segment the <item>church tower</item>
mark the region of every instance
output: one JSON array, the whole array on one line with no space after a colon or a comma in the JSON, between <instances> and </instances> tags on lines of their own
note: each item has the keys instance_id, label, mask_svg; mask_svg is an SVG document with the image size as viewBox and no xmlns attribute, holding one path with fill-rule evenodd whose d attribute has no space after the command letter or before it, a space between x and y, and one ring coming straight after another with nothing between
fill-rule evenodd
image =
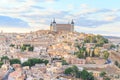
<instances>
[{"instance_id":1,"label":"church tower","mask_svg":"<svg viewBox=\"0 0 120 80\"><path fill-rule=\"evenodd\" d=\"M57 31L56 28L56 24L55 17L52 24L53 27L53 31Z\"/></svg>"},{"instance_id":2,"label":"church tower","mask_svg":"<svg viewBox=\"0 0 120 80\"><path fill-rule=\"evenodd\" d=\"M51 22L50 26L50 30L53 31L57 31L56 28L56 22L54 17L54 20Z\"/></svg>"},{"instance_id":3,"label":"church tower","mask_svg":"<svg viewBox=\"0 0 120 80\"><path fill-rule=\"evenodd\" d=\"M51 20L50 29L52 32L53 30L52 21Z\"/></svg>"},{"instance_id":4,"label":"church tower","mask_svg":"<svg viewBox=\"0 0 120 80\"><path fill-rule=\"evenodd\" d=\"M72 19L71 24L71 32L74 32L74 21Z\"/></svg>"}]
</instances>

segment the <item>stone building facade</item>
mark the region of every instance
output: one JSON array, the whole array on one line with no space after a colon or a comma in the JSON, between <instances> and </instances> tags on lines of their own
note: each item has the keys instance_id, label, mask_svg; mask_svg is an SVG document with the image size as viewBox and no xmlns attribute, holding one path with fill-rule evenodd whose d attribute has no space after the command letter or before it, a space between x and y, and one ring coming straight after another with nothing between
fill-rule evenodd
<instances>
[{"instance_id":1,"label":"stone building facade","mask_svg":"<svg viewBox=\"0 0 120 80\"><path fill-rule=\"evenodd\" d=\"M53 31L57 32L62 31L74 32L74 21L72 19L71 23L65 24L60 24L56 23L55 18L52 23L51 21L50 28L50 30Z\"/></svg>"}]
</instances>

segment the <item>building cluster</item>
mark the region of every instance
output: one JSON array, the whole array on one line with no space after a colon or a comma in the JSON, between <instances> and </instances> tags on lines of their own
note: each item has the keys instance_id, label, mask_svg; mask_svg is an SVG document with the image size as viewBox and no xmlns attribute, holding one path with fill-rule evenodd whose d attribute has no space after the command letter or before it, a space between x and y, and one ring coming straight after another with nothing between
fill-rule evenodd
<instances>
[{"instance_id":1,"label":"building cluster","mask_svg":"<svg viewBox=\"0 0 120 80\"><path fill-rule=\"evenodd\" d=\"M103 80L100 76L101 71L106 71L108 76L112 79L110 80L120 80L120 69L115 66L113 62L106 64L105 65L106 60L102 58L93 57L89 57L81 59L77 57L76 58L75 52L79 51L79 49L75 46L82 46L84 41L84 39L87 35L91 35L82 33L74 32L74 23L72 20L71 24L57 24L54 19L54 21L51 24L51 31L47 30L40 30L35 32L25 33L2 33L0 36L0 57L7 56L8 56L9 59L18 59L23 63L29 59L31 58L44 59L49 61L49 63L47 65L43 64L35 64L34 66L30 67L31 66L26 66L22 67L22 65L18 64L16 64L10 65L10 62L4 62L0 69L0 80L4 79L5 80L51 80L72 80L73 77L69 76L64 74L64 70L69 67L73 65L76 65L79 69L80 70L87 69L88 71L93 73L94 77L95 77L99 80ZM102 56L102 52L107 50L110 52L115 51L115 49L112 49L111 51L110 47L111 43L107 43L109 44L104 44L104 46L99 48L101 55L99 56ZM85 47L91 51L95 47L95 43L87 43L83 45ZM66 61L67 65L63 65L62 59L64 59ZM26 45L28 46L26 48L23 52L22 50L25 44ZM29 47L33 47L33 51L29 51ZM92 55L92 53L89 54Z\"/></svg>"}]
</instances>

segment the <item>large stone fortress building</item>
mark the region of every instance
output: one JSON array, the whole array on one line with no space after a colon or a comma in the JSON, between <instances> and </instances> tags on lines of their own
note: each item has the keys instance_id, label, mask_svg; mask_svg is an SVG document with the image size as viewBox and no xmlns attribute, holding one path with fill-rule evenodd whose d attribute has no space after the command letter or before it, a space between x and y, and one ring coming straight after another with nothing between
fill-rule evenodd
<instances>
[{"instance_id":1,"label":"large stone fortress building","mask_svg":"<svg viewBox=\"0 0 120 80\"><path fill-rule=\"evenodd\" d=\"M74 32L74 21L72 19L71 23L65 24L57 24L55 20L55 19L51 22L50 26L50 30L53 31L57 32L62 31Z\"/></svg>"}]
</instances>

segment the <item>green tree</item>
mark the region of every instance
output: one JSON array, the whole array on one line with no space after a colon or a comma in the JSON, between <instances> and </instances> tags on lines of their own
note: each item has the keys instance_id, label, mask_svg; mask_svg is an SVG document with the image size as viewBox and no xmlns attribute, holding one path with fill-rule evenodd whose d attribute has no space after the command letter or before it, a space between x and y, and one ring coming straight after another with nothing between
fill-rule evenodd
<instances>
[{"instance_id":1,"label":"green tree","mask_svg":"<svg viewBox=\"0 0 120 80\"><path fill-rule=\"evenodd\" d=\"M115 61L115 65L118 66L119 66L119 65L118 61Z\"/></svg>"},{"instance_id":2,"label":"green tree","mask_svg":"<svg viewBox=\"0 0 120 80\"><path fill-rule=\"evenodd\" d=\"M23 44L23 46L28 47L32 46L29 44Z\"/></svg>"},{"instance_id":3,"label":"green tree","mask_svg":"<svg viewBox=\"0 0 120 80\"><path fill-rule=\"evenodd\" d=\"M94 53L96 57L99 57L100 55L100 51L99 47L97 47L94 49Z\"/></svg>"},{"instance_id":4,"label":"green tree","mask_svg":"<svg viewBox=\"0 0 120 80\"><path fill-rule=\"evenodd\" d=\"M92 73L91 72L89 73L88 71L84 70L82 71L81 72L81 78L84 80L94 80L94 77Z\"/></svg>"},{"instance_id":5,"label":"green tree","mask_svg":"<svg viewBox=\"0 0 120 80\"><path fill-rule=\"evenodd\" d=\"M3 62L0 62L0 69L3 64Z\"/></svg>"},{"instance_id":6,"label":"green tree","mask_svg":"<svg viewBox=\"0 0 120 80\"><path fill-rule=\"evenodd\" d=\"M30 58L32 59L28 59L26 62L22 63L22 66L31 66L29 67L36 65L34 64L38 64L45 63L46 65L50 62L47 60L40 59L34 58Z\"/></svg>"},{"instance_id":7,"label":"green tree","mask_svg":"<svg viewBox=\"0 0 120 80\"><path fill-rule=\"evenodd\" d=\"M1 56L1 61L5 60L9 60L8 56L3 56L2 58Z\"/></svg>"},{"instance_id":8,"label":"green tree","mask_svg":"<svg viewBox=\"0 0 120 80\"><path fill-rule=\"evenodd\" d=\"M80 45L79 47L78 43L76 47L80 50Z\"/></svg>"},{"instance_id":9,"label":"green tree","mask_svg":"<svg viewBox=\"0 0 120 80\"><path fill-rule=\"evenodd\" d=\"M104 59L108 59L109 55L109 52L108 51L104 51L103 54Z\"/></svg>"},{"instance_id":10,"label":"green tree","mask_svg":"<svg viewBox=\"0 0 120 80\"><path fill-rule=\"evenodd\" d=\"M115 48L116 47L113 43L110 47L110 49Z\"/></svg>"},{"instance_id":11,"label":"green tree","mask_svg":"<svg viewBox=\"0 0 120 80\"><path fill-rule=\"evenodd\" d=\"M85 58L89 56L88 52L86 50L85 54Z\"/></svg>"},{"instance_id":12,"label":"green tree","mask_svg":"<svg viewBox=\"0 0 120 80\"><path fill-rule=\"evenodd\" d=\"M34 49L34 47L29 44L23 44L21 47L21 51L24 51L28 49L28 51L33 51Z\"/></svg>"},{"instance_id":13,"label":"green tree","mask_svg":"<svg viewBox=\"0 0 120 80\"><path fill-rule=\"evenodd\" d=\"M43 63L45 63L46 66L49 62L48 60L44 60Z\"/></svg>"},{"instance_id":14,"label":"green tree","mask_svg":"<svg viewBox=\"0 0 120 80\"><path fill-rule=\"evenodd\" d=\"M78 52L75 52L75 55L79 58L85 58L86 56L86 54L83 54L87 52L86 50L87 49L83 47L81 48L80 48Z\"/></svg>"},{"instance_id":15,"label":"green tree","mask_svg":"<svg viewBox=\"0 0 120 80\"><path fill-rule=\"evenodd\" d=\"M79 77L80 75L79 70L77 66L73 65L73 66L66 69L65 69L64 73L68 75L68 74L74 76L75 77Z\"/></svg>"},{"instance_id":16,"label":"green tree","mask_svg":"<svg viewBox=\"0 0 120 80\"><path fill-rule=\"evenodd\" d=\"M80 78L81 76L81 71L78 71L77 76L76 74L76 78Z\"/></svg>"},{"instance_id":17,"label":"green tree","mask_svg":"<svg viewBox=\"0 0 120 80\"><path fill-rule=\"evenodd\" d=\"M106 73L106 71L105 73L104 71L100 73L101 78L102 77L105 77Z\"/></svg>"},{"instance_id":18,"label":"green tree","mask_svg":"<svg viewBox=\"0 0 120 80\"><path fill-rule=\"evenodd\" d=\"M68 75L72 74L73 70L70 66L69 68L65 69L64 73L67 75Z\"/></svg>"},{"instance_id":19,"label":"green tree","mask_svg":"<svg viewBox=\"0 0 120 80\"><path fill-rule=\"evenodd\" d=\"M94 78L93 73L90 72L87 77L87 80L94 80Z\"/></svg>"},{"instance_id":20,"label":"green tree","mask_svg":"<svg viewBox=\"0 0 120 80\"><path fill-rule=\"evenodd\" d=\"M10 62L11 66L13 64L21 64L21 61L18 59L11 59Z\"/></svg>"},{"instance_id":21,"label":"green tree","mask_svg":"<svg viewBox=\"0 0 120 80\"><path fill-rule=\"evenodd\" d=\"M86 70L83 70L81 73L81 77L83 80L87 80L87 78L89 74Z\"/></svg>"},{"instance_id":22,"label":"green tree","mask_svg":"<svg viewBox=\"0 0 120 80\"><path fill-rule=\"evenodd\" d=\"M93 50L92 53L92 57L95 57L95 54Z\"/></svg>"},{"instance_id":23,"label":"green tree","mask_svg":"<svg viewBox=\"0 0 120 80\"><path fill-rule=\"evenodd\" d=\"M75 53L78 58L84 58L84 54L80 52L77 52Z\"/></svg>"},{"instance_id":24,"label":"green tree","mask_svg":"<svg viewBox=\"0 0 120 80\"><path fill-rule=\"evenodd\" d=\"M22 66L31 66L31 65L30 61L25 61L27 62L22 63Z\"/></svg>"},{"instance_id":25,"label":"green tree","mask_svg":"<svg viewBox=\"0 0 120 80\"><path fill-rule=\"evenodd\" d=\"M21 48L21 51L25 51L26 49L25 45L24 47L23 45Z\"/></svg>"},{"instance_id":26,"label":"green tree","mask_svg":"<svg viewBox=\"0 0 120 80\"><path fill-rule=\"evenodd\" d=\"M93 74L88 72L89 71L83 70L84 71L79 71L78 67L74 65L75 66L70 67L66 69L65 69L64 73L68 75L71 75L77 78L81 78L83 80L94 80L94 78Z\"/></svg>"},{"instance_id":27,"label":"green tree","mask_svg":"<svg viewBox=\"0 0 120 80\"><path fill-rule=\"evenodd\" d=\"M103 80L111 80L111 79L107 77Z\"/></svg>"},{"instance_id":28,"label":"green tree","mask_svg":"<svg viewBox=\"0 0 120 80\"><path fill-rule=\"evenodd\" d=\"M67 65L69 64L65 61L67 60L62 60L62 65Z\"/></svg>"},{"instance_id":29,"label":"green tree","mask_svg":"<svg viewBox=\"0 0 120 80\"><path fill-rule=\"evenodd\" d=\"M120 69L120 64L118 66Z\"/></svg>"},{"instance_id":30,"label":"green tree","mask_svg":"<svg viewBox=\"0 0 120 80\"><path fill-rule=\"evenodd\" d=\"M34 49L33 45L32 47L30 47L29 46L28 51L33 51Z\"/></svg>"},{"instance_id":31,"label":"green tree","mask_svg":"<svg viewBox=\"0 0 120 80\"><path fill-rule=\"evenodd\" d=\"M14 47L15 45L14 44L10 44L10 47Z\"/></svg>"},{"instance_id":32,"label":"green tree","mask_svg":"<svg viewBox=\"0 0 120 80\"><path fill-rule=\"evenodd\" d=\"M72 67L73 71L72 74L73 76L77 77L78 73L79 70L77 66L73 65Z\"/></svg>"},{"instance_id":33,"label":"green tree","mask_svg":"<svg viewBox=\"0 0 120 80\"><path fill-rule=\"evenodd\" d=\"M85 43L96 43L96 46L103 46L103 44L108 43L108 39L107 39L100 35L95 35L97 36L93 35L90 35L92 36L86 36L84 40Z\"/></svg>"}]
</instances>

